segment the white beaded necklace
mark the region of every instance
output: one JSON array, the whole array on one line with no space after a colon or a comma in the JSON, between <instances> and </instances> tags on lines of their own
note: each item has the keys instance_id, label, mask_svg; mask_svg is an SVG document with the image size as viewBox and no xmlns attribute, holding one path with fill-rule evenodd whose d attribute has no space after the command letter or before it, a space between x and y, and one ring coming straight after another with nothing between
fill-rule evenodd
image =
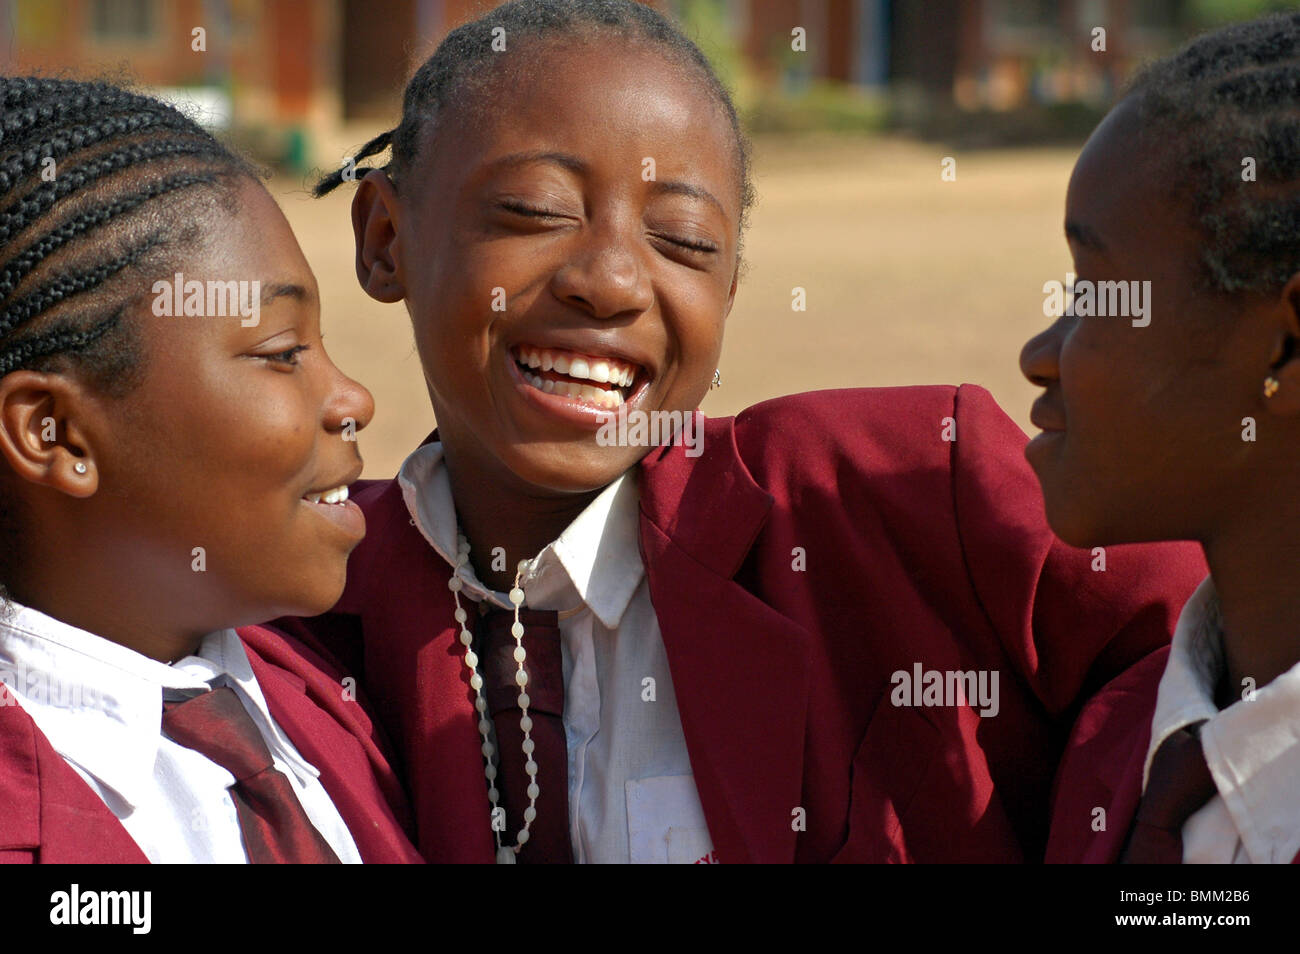
<instances>
[{"instance_id":1,"label":"white beaded necklace","mask_svg":"<svg viewBox=\"0 0 1300 954\"><path fill-rule=\"evenodd\" d=\"M526 652L522 645L524 628L519 618L520 607L524 601L524 594L520 586L522 575L528 567L528 561L520 561L513 586L508 597L514 608L514 622L510 631L516 642L514 658L518 664L516 682L519 687L518 704L522 713L520 726L524 733L522 748L525 758L525 771L531 780L527 790L529 805L524 811L524 827L519 831L514 847L503 846L500 826L493 824L497 848L496 863L514 864L518 853L530 836L530 826L536 815L536 800L541 791L537 783L538 766L533 756L534 744L531 738L532 719L528 714L530 699L527 693L528 676L524 666ZM459 573L468 562L470 548L467 538L458 534L458 549L456 565L448 584L456 602L455 619L461 628L460 640L465 648L464 661L470 673L470 684L476 693L475 707L479 716L478 727L483 740L482 746L491 812L490 817L495 820L498 809L499 792L495 785L497 771L493 747L489 735L492 725L487 715L487 703L482 691L483 679L477 672L478 658L472 647L473 636L466 626L468 615L461 605L459 595L464 585Z\"/></svg>"}]
</instances>

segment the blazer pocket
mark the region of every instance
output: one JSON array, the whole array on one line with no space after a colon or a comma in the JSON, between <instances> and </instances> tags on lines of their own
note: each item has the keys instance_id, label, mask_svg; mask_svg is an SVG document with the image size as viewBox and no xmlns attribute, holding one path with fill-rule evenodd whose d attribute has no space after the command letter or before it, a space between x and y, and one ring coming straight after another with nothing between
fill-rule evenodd
<instances>
[{"instance_id":1,"label":"blazer pocket","mask_svg":"<svg viewBox=\"0 0 1300 954\"><path fill-rule=\"evenodd\" d=\"M925 709L893 706L887 693L882 696L852 763L850 785L849 830L846 842L829 861L833 863L888 863L913 861L905 839L905 824L916 796L941 750L942 732L928 717Z\"/></svg>"}]
</instances>

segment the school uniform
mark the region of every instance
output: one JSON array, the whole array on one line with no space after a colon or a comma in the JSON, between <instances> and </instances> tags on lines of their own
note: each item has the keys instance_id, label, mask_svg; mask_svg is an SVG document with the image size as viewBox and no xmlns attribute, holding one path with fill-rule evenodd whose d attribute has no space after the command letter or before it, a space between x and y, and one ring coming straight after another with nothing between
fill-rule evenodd
<instances>
[{"instance_id":1,"label":"school uniform","mask_svg":"<svg viewBox=\"0 0 1300 954\"><path fill-rule=\"evenodd\" d=\"M1199 725L1200 748L1213 783L1213 793L1181 824L1182 863L1300 863L1300 811L1295 796L1295 783L1300 777L1300 663L1262 687L1246 687L1232 704L1220 711L1214 694L1225 672L1221 623L1213 581L1207 577L1188 601L1181 614L1171 646L1152 655L1112 681L1085 706L1074 729L1057 780L1047 861L1111 863L1120 860L1161 744L1181 729Z\"/></svg>"},{"instance_id":2,"label":"school uniform","mask_svg":"<svg viewBox=\"0 0 1300 954\"><path fill-rule=\"evenodd\" d=\"M314 666L305 647L294 646L281 635L255 627L210 633L193 655L168 665L15 603L0 614L0 788L0 861L56 863L194 862L245 863L248 859L237 809L229 791L236 779L228 769L161 732L165 700L174 705L217 689L233 693L279 775L288 780L283 793L300 804L306 821L327 847L322 853L343 863L420 861L405 832L409 810L366 716L335 679Z\"/></svg>"},{"instance_id":3,"label":"school uniform","mask_svg":"<svg viewBox=\"0 0 1300 954\"><path fill-rule=\"evenodd\" d=\"M605 519L623 520L634 480L640 573L652 616L616 636L653 658L661 646L666 667L655 698L671 698L690 772L654 761L676 730L661 723L649 735L628 732L603 704L607 694L629 700L643 679L635 667L565 665L565 731L570 697L600 698L597 731L569 736L568 797L574 860L635 853L637 843L672 844L675 832L696 825L690 791L697 797L708 841L687 837L675 859L738 862L841 861L1016 861L1041 859L1047 832L1049 787L1077 698L1168 642L1177 610L1205 572L1199 549L1186 545L1112 548L1099 558L1059 544L1045 524L1038 486L1023 457L1024 436L982 388L964 386L826 391L781 398L704 424L702 455L690 456L681 444L653 449L602 504ZM402 478L354 487L369 533L350 559L347 590L334 610L320 617L275 623L328 650L364 682L405 768L422 854L437 862L491 862L495 856L478 723L449 585L453 562L433 511L448 505L434 485L404 465ZM574 747L609 732L623 764L590 758L576 774ZM967 697L930 693L932 674L969 673ZM662 778L677 778L665 811L646 810ZM575 536L598 547L621 532L588 530ZM592 599L556 583L549 609L566 609L556 594ZM569 586L592 560L569 559ZM593 629L596 653L619 654ZM594 671L596 689L574 684ZM416 454L428 459L436 432ZM610 811L621 780L624 803ZM462 597L493 600L480 589Z\"/></svg>"}]
</instances>

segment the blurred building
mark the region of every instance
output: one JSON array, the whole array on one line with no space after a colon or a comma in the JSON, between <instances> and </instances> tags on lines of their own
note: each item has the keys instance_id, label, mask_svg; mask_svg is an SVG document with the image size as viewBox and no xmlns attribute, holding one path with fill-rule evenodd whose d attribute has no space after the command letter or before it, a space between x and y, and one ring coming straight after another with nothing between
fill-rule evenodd
<instances>
[{"instance_id":1,"label":"blurred building","mask_svg":"<svg viewBox=\"0 0 1300 954\"><path fill-rule=\"evenodd\" d=\"M356 139L354 124L394 120L405 79L448 31L483 7L485 0L0 0L0 71L92 74L116 72L198 104L211 125L234 128L265 156L296 166L335 163ZM706 7L719 33L709 43L734 50L748 75L795 91L803 84L826 79L864 87L913 89L964 107L1009 108L1032 101L1104 99L1135 59L1166 48L1187 32L1187 0L651 0L652 5L688 21ZM792 50L792 30L805 30L806 51ZM1105 52L1092 50L1095 28L1105 29Z\"/></svg>"},{"instance_id":2,"label":"blurred building","mask_svg":"<svg viewBox=\"0 0 1300 954\"><path fill-rule=\"evenodd\" d=\"M1165 52L1195 28L1188 0L725 0L747 60L770 76L800 71L811 77L869 86L909 85L968 107L1012 108L1033 101L1104 101L1137 61ZM800 24L820 41L810 42L807 57L790 56L790 31ZM1099 44L1096 29L1105 30Z\"/></svg>"}]
</instances>

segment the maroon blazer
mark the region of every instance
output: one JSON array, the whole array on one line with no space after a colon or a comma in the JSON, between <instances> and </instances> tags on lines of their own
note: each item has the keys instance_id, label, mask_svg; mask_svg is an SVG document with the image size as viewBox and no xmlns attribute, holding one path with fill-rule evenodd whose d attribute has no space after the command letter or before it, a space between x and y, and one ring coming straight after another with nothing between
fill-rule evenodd
<instances>
[{"instance_id":1,"label":"maroon blazer","mask_svg":"<svg viewBox=\"0 0 1300 954\"><path fill-rule=\"evenodd\" d=\"M350 830L360 854L366 863L418 863L422 861L409 839L409 809L403 791L382 750L382 740L358 703L347 699L340 681L319 667L327 665L311 651L261 626L239 630L255 675L273 717L305 759L320 771L320 780ZM147 863L147 858L101 799L60 756L30 718L10 697L8 705L0 705L0 863Z\"/></svg>"},{"instance_id":2,"label":"maroon blazer","mask_svg":"<svg viewBox=\"0 0 1300 954\"><path fill-rule=\"evenodd\" d=\"M1170 652L1163 647L1114 679L1085 705L1077 720L1062 759L1055 786L1051 830L1045 859L1051 863L1118 863L1141 798L1143 771L1150 740L1159 683ZM1292 862L1300 864L1300 853Z\"/></svg>"},{"instance_id":3,"label":"maroon blazer","mask_svg":"<svg viewBox=\"0 0 1300 954\"><path fill-rule=\"evenodd\" d=\"M1023 457L1024 436L980 387L964 386L825 391L780 398L705 424L703 455L689 458L681 445L655 449L640 463L640 547L668 658L694 777L715 849L722 862L857 861L1013 861L1042 859L1047 836L1050 786L1077 699L1168 641L1180 607L1206 572L1198 547L1117 547L1107 552L1105 573L1091 570L1091 554L1059 544L1046 526L1038 484ZM277 622L325 646L361 678L400 755L414 802L420 852L436 862L491 862L494 856L476 718L447 584L451 570L413 527L395 480L370 483L353 496L366 512L370 532L350 558L348 587L334 611L318 618ZM995 670L999 679L999 713L983 719L970 707L904 707L891 704L892 673L925 670ZM947 418L955 419L955 441L943 439ZM792 824L802 807L806 831Z\"/></svg>"}]
</instances>

